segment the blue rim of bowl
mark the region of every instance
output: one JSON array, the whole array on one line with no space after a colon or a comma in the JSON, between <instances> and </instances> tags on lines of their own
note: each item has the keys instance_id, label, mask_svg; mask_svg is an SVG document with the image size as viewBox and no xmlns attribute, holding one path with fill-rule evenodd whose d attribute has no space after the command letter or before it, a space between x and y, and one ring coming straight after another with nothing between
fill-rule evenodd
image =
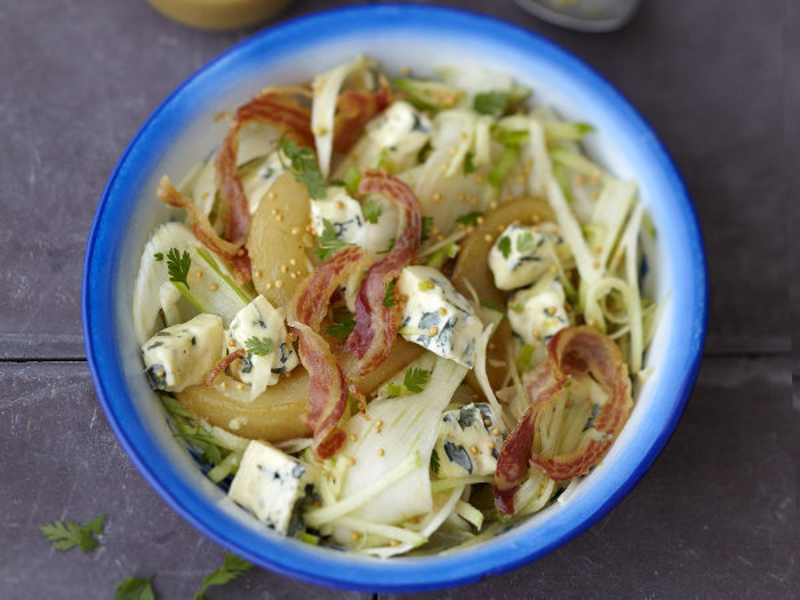
<instances>
[{"instance_id":1,"label":"blue rim of bowl","mask_svg":"<svg viewBox=\"0 0 800 600\"><path fill-rule=\"evenodd\" d=\"M82 316L87 358L98 396L114 433L144 478L173 509L208 537L254 563L307 582L339 588L378 592L410 592L468 584L488 575L501 574L543 556L594 524L625 496L649 468L670 437L683 412L699 369L707 324L707 277L702 238L694 208L673 162L645 120L611 84L576 57L542 37L504 21L458 9L428 6L387 4L341 8L307 15L268 28L230 48L193 74L156 108L123 152L104 189L88 238L82 286ZM304 36L340 31L344 22L356 32L380 26L403 31L420 26L507 44L514 43L546 57L590 86L597 95L644 140L655 164L653 168L666 177L665 188L677 205L677 224L685 228L688 262L693 313L680 324L688 345L671 380L673 395L662 425L624 480L608 484L581 505L582 513L568 502L554 519L544 541L515 538L513 545L507 543L514 531L465 552L442 556L384 561L365 560L255 533L203 499L164 457L139 420L125 384L114 328L107 326L116 322L114 304L114 269L119 251L114 249L113 217L125 209L111 201L116 184L127 177L125 165L139 144L146 143L152 124L183 90L256 44L303 44Z\"/></svg>"}]
</instances>

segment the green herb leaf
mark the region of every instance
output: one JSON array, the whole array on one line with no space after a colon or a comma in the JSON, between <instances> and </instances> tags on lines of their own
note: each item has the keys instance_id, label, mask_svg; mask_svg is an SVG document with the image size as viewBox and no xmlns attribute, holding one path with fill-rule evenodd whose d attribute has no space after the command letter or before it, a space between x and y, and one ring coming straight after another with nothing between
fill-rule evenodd
<instances>
[{"instance_id":1,"label":"green herb leaf","mask_svg":"<svg viewBox=\"0 0 800 600\"><path fill-rule=\"evenodd\" d=\"M382 148L374 166L375 169L380 169L384 164L389 154L389 148Z\"/></svg>"},{"instance_id":2,"label":"green herb leaf","mask_svg":"<svg viewBox=\"0 0 800 600\"><path fill-rule=\"evenodd\" d=\"M370 224L376 224L383 213L384 206L373 200L368 200L363 206L363 211L364 217Z\"/></svg>"},{"instance_id":3,"label":"green herb leaf","mask_svg":"<svg viewBox=\"0 0 800 600\"><path fill-rule=\"evenodd\" d=\"M509 93L500 91L492 91L478 94L474 97L473 108L477 113L500 117L505 113L509 105Z\"/></svg>"},{"instance_id":4,"label":"green herb leaf","mask_svg":"<svg viewBox=\"0 0 800 600\"><path fill-rule=\"evenodd\" d=\"M194 595L193 600L203 600L204 594L209 587L223 585L240 576L252 569L253 564L231 553L226 553L224 561L222 566L207 576L203 578L202 586L200 590Z\"/></svg>"},{"instance_id":5,"label":"green herb leaf","mask_svg":"<svg viewBox=\"0 0 800 600\"><path fill-rule=\"evenodd\" d=\"M169 278L171 282L184 284L189 290L187 279L191 265L191 258L187 250L181 255L177 248L172 248L168 251L167 258L167 263Z\"/></svg>"},{"instance_id":6,"label":"green herb leaf","mask_svg":"<svg viewBox=\"0 0 800 600\"><path fill-rule=\"evenodd\" d=\"M427 384L430 378L430 372L423 369L412 369L407 370L404 379L404 387L413 393L421 393Z\"/></svg>"},{"instance_id":7,"label":"green herb leaf","mask_svg":"<svg viewBox=\"0 0 800 600\"><path fill-rule=\"evenodd\" d=\"M334 310L334 323L326 329L325 334L335 338L341 341L344 341L354 329L356 322L353 314L346 309L338 308Z\"/></svg>"},{"instance_id":8,"label":"green herb leaf","mask_svg":"<svg viewBox=\"0 0 800 600\"><path fill-rule=\"evenodd\" d=\"M466 226L477 226L479 217L480 217L484 214L480 212L474 211L467 214L461 216L456 219L456 223L465 225Z\"/></svg>"},{"instance_id":9,"label":"green herb leaf","mask_svg":"<svg viewBox=\"0 0 800 600\"><path fill-rule=\"evenodd\" d=\"M221 449L217 444L212 434L207 430L199 426L192 430L181 430L173 436L181 438L193 443L199 443L204 446L204 450L200 457L201 462L217 466L222 460Z\"/></svg>"},{"instance_id":10,"label":"green herb leaf","mask_svg":"<svg viewBox=\"0 0 800 600\"><path fill-rule=\"evenodd\" d=\"M473 153L469 152L465 155L463 166L463 172L465 176L469 175L476 171L477 167L474 164L474 157Z\"/></svg>"},{"instance_id":11,"label":"green herb leaf","mask_svg":"<svg viewBox=\"0 0 800 600\"><path fill-rule=\"evenodd\" d=\"M43 525L39 528L52 544L54 548L61 551L67 551L75 547L80 547L81 551L85 553L99 546L99 541L93 536L97 535L102 536L105 517L100 516L84 525L69 520L65 522L58 520L52 523Z\"/></svg>"},{"instance_id":12,"label":"green herb leaf","mask_svg":"<svg viewBox=\"0 0 800 600\"><path fill-rule=\"evenodd\" d=\"M351 166L345 174L344 179L345 186L348 192L351 196L355 196L358 192L359 185L362 177L361 172L357 167Z\"/></svg>"},{"instance_id":13,"label":"green herb leaf","mask_svg":"<svg viewBox=\"0 0 800 600\"><path fill-rule=\"evenodd\" d=\"M158 252L154 254L154 259L158 262L159 262L163 261L164 257L164 254L160 252Z\"/></svg>"},{"instance_id":14,"label":"green herb leaf","mask_svg":"<svg viewBox=\"0 0 800 600\"><path fill-rule=\"evenodd\" d=\"M499 251L500 251L505 259L508 259L511 251L511 240L508 236L504 236L499 240L498 247Z\"/></svg>"},{"instance_id":15,"label":"green herb leaf","mask_svg":"<svg viewBox=\"0 0 800 600\"><path fill-rule=\"evenodd\" d=\"M395 306L395 301L394 292L395 282L391 281L385 284L385 295L382 303L384 307L391 307Z\"/></svg>"},{"instance_id":16,"label":"green herb leaf","mask_svg":"<svg viewBox=\"0 0 800 600\"><path fill-rule=\"evenodd\" d=\"M317 238L318 248L314 250L314 254L324 261L329 259L342 249L353 244L347 243L340 239L337 235L334 227L330 220L323 218L323 233Z\"/></svg>"},{"instance_id":17,"label":"green herb leaf","mask_svg":"<svg viewBox=\"0 0 800 600\"><path fill-rule=\"evenodd\" d=\"M487 299L481 301L481 306L487 308L505 315L505 311L503 307L497 304L494 301Z\"/></svg>"},{"instance_id":18,"label":"green herb leaf","mask_svg":"<svg viewBox=\"0 0 800 600\"><path fill-rule=\"evenodd\" d=\"M393 249L396 243L396 238L392 237L389 241L387 248L381 251L376 252L376 254L386 254L390 253Z\"/></svg>"},{"instance_id":19,"label":"green herb leaf","mask_svg":"<svg viewBox=\"0 0 800 600\"><path fill-rule=\"evenodd\" d=\"M424 244L426 242L430 239L430 231L433 226L433 217L429 216L422 216L422 222L421 237L420 244Z\"/></svg>"},{"instance_id":20,"label":"green herb leaf","mask_svg":"<svg viewBox=\"0 0 800 600\"><path fill-rule=\"evenodd\" d=\"M282 163L281 153L287 157L291 164L291 170L296 181L306 187L312 199L320 199L325 197L327 192L325 179L319 169L316 158L312 149L308 147L301 147L292 140L287 140L284 134L279 141L279 157Z\"/></svg>"},{"instance_id":21,"label":"green herb leaf","mask_svg":"<svg viewBox=\"0 0 800 600\"><path fill-rule=\"evenodd\" d=\"M397 397L405 395L405 390L402 385L392 384L388 384L386 390L388 396L393 397Z\"/></svg>"},{"instance_id":22,"label":"green herb leaf","mask_svg":"<svg viewBox=\"0 0 800 600\"><path fill-rule=\"evenodd\" d=\"M152 581L155 575L147 579L141 579L129 576L126 576L118 585L116 592L114 596L114 600L155 600L156 597L152 585Z\"/></svg>"},{"instance_id":23,"label":"green herb leaf","mask_svg":"<svg viewBox=\"0 0 800 600\"><path fill-rule=\"evenodd\" d=\"M275 346L273 340L269 338L259 338L254 336L249 338L245 342L245 348L250 353L259 356L265 356L273 352Z\"/></svg>"},{"instance_id":24,"label":"green herb leaf","mask_svg":"<svg viewBox=\"0 0 800 600\"><path fill-rule=\"evenodd\" d=\"M521 235L517 237L516 242L517 252L521 254L525 254L534 249L534 238L532 232L526 232Z\"/></svg>"},{"instance_id":25,"label":"green herb leaf","mask_svg":"<svg viewBox=\"0 0 800 600\"><path fill-rule=\"evenodd\" d=\"M439 473L440 465L440 459L438 453L435 448L432 452L431 458L430 467L433 472L437 474Z\"/></svg>"}]
</instances>

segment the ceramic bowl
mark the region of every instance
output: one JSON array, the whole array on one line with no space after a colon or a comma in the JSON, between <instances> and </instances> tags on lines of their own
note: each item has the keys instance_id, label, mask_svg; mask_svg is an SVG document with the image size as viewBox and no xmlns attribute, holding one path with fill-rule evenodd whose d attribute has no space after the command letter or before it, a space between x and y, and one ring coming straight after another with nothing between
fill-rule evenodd
<instances>
[{"instance_id":1,"label":"ceramic bowl","mask_svg":"<svg viewBox=\"0 0 800 600\"><path fill-rule=\"evenodd\" d=\"M706 329L707 283L702 241L693 207L673 163L647 123L610 84L574 56L530 32L487 17L449 9L424 6L366 5L316 14L274 26L241 43L199 70L160 105L128 145L110 178L97 209L86 252L82 304L87 355L100 401L121 444L152 487L181 515L210 538L243 557L274 571L316 584L369 591L412 591L461 585L529 563L590 527L626 495L650 466L678 423L698 369ZM650 270L644 283L647 290L666 304L645 364L654 372L642 389L631 418L601 466L588 475L564 503L557 502L511 530L479 545L437 556L380 560L312 546L276 535L227 499L224 493L203 476L193 459L174 441L159 402L146 383L131 320L132 290L141 251L152 229L167 218L167 211L154 195L159 178L166 173L177 179L221 141L226 125L213 123L213 115L237 107L266 85L310 80L315 74L362 53L376 57L386 71L397 74L404 65L423 75L435 64L474 63L512 74L520 83L534 89L535 100L553 105L565 118L592 123L597 129L588 142L588 152L618 177L635 179L657 231L657 243L648 256Z\"/></svg>"}]
</instances>

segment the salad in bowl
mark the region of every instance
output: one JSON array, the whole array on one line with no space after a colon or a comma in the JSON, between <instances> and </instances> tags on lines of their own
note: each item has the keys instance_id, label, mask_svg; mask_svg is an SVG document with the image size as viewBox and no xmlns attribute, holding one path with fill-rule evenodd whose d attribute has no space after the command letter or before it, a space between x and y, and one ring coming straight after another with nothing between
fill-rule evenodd
<instances>
[{"instance_id":1,"label":"salad in bowl","mask_svg":"<svg viewBox=\"0 0 800 600\"><path fill-rule=\"evenodd\" d=\"M493 537L556 502L566 502L589 473L603 470L603 459L625 427L641 386L652 370L643 366L664 303L647 295L643 283L657 235L640 199L636 181L617 178L588 155L583 142L595 134L592 124L567 120L505 73L470 64L440 65L428 76L384 72L377 60L359 55L305 81L264 88L245 103L217 117L227 121L227 132L188 173L165 173L155 192L171 210L169 220L152 230L140 258L132 296L132 323L141 352L143 376L168 412L171 432L196 458L206 476L263 527L303 542L379 558L450 552Z\"/></svg>"}]
</instances>

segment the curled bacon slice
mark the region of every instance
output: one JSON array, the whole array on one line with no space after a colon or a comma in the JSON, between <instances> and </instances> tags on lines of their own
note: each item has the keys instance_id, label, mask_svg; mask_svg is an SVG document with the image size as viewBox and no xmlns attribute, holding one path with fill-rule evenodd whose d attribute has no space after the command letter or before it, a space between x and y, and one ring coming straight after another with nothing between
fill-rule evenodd
<instances>
[{"instance_id":1,"label":"curled bacon slice","mask_svg":"<svg viewBox=\"0 0 800 600\"><path fill-rule=\"evenodd\" d=\"M353 246L343 250L322 264L297 288L287 310L287 321L299 337L299 358L309 374L309 411L306 422L314 432L313 450L318 459L330 458L344 443L345 435L338 425L347 407L348 384L342 369L326 341L318 331L327 312L330 298L353 271L364 267L368 259L360 247Z\"/></svg>"},{"instance_id":2,"label":"curled bacon slice","mask_svg":"<svg viewBox=\"0 0 800 600\"><path fill-rule=\"evenodd\" d=\"M297 90L286 90L278 89L266 91L237 109L228 131L216 155L215 161L217 186L227 207L226 238L240 245L244 244L248 235L250 218L247 198L240 178L237 172L237 157L240 131L250 122L259 122L272 125L292 139L303 145L313 145L313 137L310 130L310 112L286 94ZM250 265L248 257L243 251L233 259L237 278L242 283L250 280Z\"/></svg>"},{"instance_id":3,"label":"curled bacon slice","mask_svg":"<svg viewBox=\"0 0 800 600\"><path fill-rule=\"evenodd\" d=\"M191 229L196 238L207 247L222 257L232 261L241 249L241 243L237 244L229 242L219 237L213 228L206 214L197 207L189 197L180 193L165 175L159 183L157 194L160 199L169 205L186 210L190 219Z\"/></svg>"},{"instance_id":4,"label":"curled bacon slice","mask_svg":"<svg viewBox=\"0 0 800 600\"><path fill-rule=\"evenodd\" d=\"M579 326L562 330L552 338L548 345L548 359L524 379L531 406L502 446L495 475L494 503L501 513L514 514L514 495L527 475L529 464L556 481L564 481L587 473L603 457L626 422L633 404L627 366L624 362L618 347L610 338L591 327ZM596 417L583 445L574 451L551 457L544 457L531 451L538 420L545 409L550 408L564 390L566 382L573 376L592 376L609 396Z\"/></svg>"},{"instance_id":5,"label":"curled bacon slice","mask_svg":"<svg viewBox=\"0 0 800 600\"><path fill-rule=\"evenodd\" d=\"M420 243L422 220L419 202L409 186L394 176L377 171L368 171L364 175L359 186L359 192L363 194L380 193L392 200L399 206L405 227L398 236L391 252L382 260L372 265L362 281L356 300L356 325L347 340L347 347L359 360L359 374L363 376L376 368L388 357L394 345L401 317L402 305L396 300L391 307L384 306L387 284L393 281L412 260Z\"/></svg>"},{"instance_id":6,"label":"curled bacon slice","mask_svg":"<svg viewBox=\"0 0 800 600\"><path fill-rule=\"evenodd\" d=\"M365 125L374 117L386 108L391 100L391 89L385 78L381 78L381 86L377 91L351 90L343 91L339 96L337 102L337 111L334 126L334 136L333 147L338 152L346 154L359 138Z\"/></svg>"}]
</instances>

